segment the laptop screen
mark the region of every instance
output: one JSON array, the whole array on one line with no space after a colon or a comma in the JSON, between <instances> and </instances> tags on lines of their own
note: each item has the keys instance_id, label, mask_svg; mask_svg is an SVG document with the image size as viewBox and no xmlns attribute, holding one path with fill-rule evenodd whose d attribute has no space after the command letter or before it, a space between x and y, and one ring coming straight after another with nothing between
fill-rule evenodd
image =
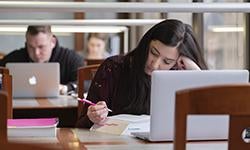
<instances>
[{"instance_id":1,"label":"laptop screen","mask_svg":"<svg viewBox=\"0 0 250 150\"><path fill-rule=\"evenodd\" d=\"M12 75L13 95L14 98L32 98L41 97L45 98L50 97L55 97L59 96L59 90L60 72L59 63L7 63L6 66L9 70L11 75Z\"/></svg>"},{"instance_id":2,"label":"laptop screen","mask_svg":"<svg viewBox=\"0 0 250 150\"><path fill-rule=\"evenodd\" d=\"M154 141L158 141L173 140L174 132L174 124L175 102L175 92L182 89L196 87L219 84L248 83L249 74L247 70L205 70L203 71L154 71L152 75L151 96L151 108L150 135L149 140ZM224 116L192 116L188 118L188 125L187 139L206 139L223 139L227 138L228 130L228 117Z\"/></svg>"}]
</instances>

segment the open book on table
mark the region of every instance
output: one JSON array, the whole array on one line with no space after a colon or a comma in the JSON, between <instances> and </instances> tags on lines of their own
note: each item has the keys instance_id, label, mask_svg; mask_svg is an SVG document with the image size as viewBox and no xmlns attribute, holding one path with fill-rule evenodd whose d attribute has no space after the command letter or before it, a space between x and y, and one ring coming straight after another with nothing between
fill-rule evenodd
<instances>
[{"instance_id":1,"label":"open book on table","mask_svg":"<svg viewBox=\"0 0 250 150\"><path fill-rule=\"evenodd\" d=\"M149 132L150 120L150 116L148 115L139 115L123 114L119 114L121 115L110 116L104 124L105 125L100 125L94 124L90 129L90 131L93 131L106 133L118 135L130 135L131 132Z\"/></svg>"},{"instance_id":2,"label":"open book on table","mask_svg":"<svg viewBox=\"0 0 250 150\"><path fill-rule=\"evenodd\" d=\"M8 119L7 123L8 127L7 131L8 133L8 137L56 137L56 127L58 124L58 118L37 118L35 119Z\"/></svg>"}]
</instances>

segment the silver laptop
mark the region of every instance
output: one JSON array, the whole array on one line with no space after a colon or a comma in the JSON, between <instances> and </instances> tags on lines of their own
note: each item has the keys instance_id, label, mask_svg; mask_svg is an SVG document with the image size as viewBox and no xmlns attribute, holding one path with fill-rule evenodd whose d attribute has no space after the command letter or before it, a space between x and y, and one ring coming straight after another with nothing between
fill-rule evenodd
<instances>
[{"instance_id":1,"label":"silver laptop","mask_svg":"<svg viewBox=\"0 0 250 150\"><path fill-rule=\"evenodd\" d=\"M181 89L211 85L219 84L242 83L248 83L249 73L247 70L209 70L205 71L154 71L152 75L151 94L151 107L150 113L151 117L150 124L150 132L136 132L131 134L139 138L144 139L151 141L172 141L174 137L174 124L175 102L175 92ZM228 116L224 115L215 116L203 115L188 115L187 132L187 140L194 140L227 139L228 135L228 126L229 120Z\"/></svg>"},{"instance_id":2,"label":"silver laptop","mask_svg":"<svg viewBox=\"0 0 250 150\"><path fill-rule=\"evenodd\" d=\"M10 73L12 76L13 93L13 97L16 98L35 98L50 97L50 98L59 96L59 86L60 76L59 63L7 63L5 67L9 68Z\"/></svg>"}]
</instances>

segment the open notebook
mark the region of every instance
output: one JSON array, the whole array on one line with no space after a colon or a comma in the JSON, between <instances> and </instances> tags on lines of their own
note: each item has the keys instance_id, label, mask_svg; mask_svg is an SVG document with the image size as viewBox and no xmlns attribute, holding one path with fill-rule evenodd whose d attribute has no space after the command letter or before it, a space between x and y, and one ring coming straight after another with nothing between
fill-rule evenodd
<instances>
[{"instance_id":1,"label":"open notebook","mask_svg":"<svg viewBox=\"0 0 250 150\"><path fill-rule=\"evenodd\" d=\"M90 129L90 131L102 132L105 133L119 135L130 135L132 131L133 132L137 131L140 132L144 132L149 131L149 127L150 117L149 115L140 115L122 114L118 114L120 115L109 116L107 120L104 125L100 125L94 124Z\"/></svg>"}]
</instances>

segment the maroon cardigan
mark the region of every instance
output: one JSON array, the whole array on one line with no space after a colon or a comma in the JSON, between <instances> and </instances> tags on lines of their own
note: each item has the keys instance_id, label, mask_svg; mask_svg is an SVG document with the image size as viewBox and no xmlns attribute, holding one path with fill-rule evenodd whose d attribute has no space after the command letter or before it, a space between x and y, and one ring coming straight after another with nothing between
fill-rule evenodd
<instances>
[{"instance_id":1,"label":"maroon cardigan","mask_svg":"<svg viewBox=\"0 0 250 150\"><path fill-rule=\"evenodd\" d=\"M125 56L114 56L106 59L102 64L97 71L89 89L87 99L88 99L95 103L99 101L105 101L107 105L113 112L107 115L128 114L149 114L149 104L150 106L149 98L150 92L146 92L146 103L139 103L134 106L134 102L131 101L131 99L126 97L129 90L126 88L130 88L127 85L128 75L127 77L128 71L124 68L131 69L125 61ZM85 104L81 115L77 122L76 127L81 128L90 128L93 124L89 119L87 115L87 110L89 105ZM143 109L138 110L138 106L137 105L141 105ZM133 104L133 108L129 107Z\"/></svg>"},{"instance_id":2,"label":"maroon cardigan","mask_svg":"<svg viewBox=\"0 0 250 150\"><path fill-rule=\"evenodd\" d=\"M99 101L105 101L108 107L109 108L113 110L112 114L108 114L111 115L118 113L115 110L114 106L112 104L112 100L117 88L117 84L123 64L123 60L124 56L114 56L105 60L96 73L94 79L93 79L89 90L88 93L87 99L91 100L92 102L96 103ZM83 110L81 115L75 127L84 128L82 127L87 128L91 127L93 123L90 121L87 115L87 110L89 105L85 104L83 107Z\"/></svg>"}]
</instances>

